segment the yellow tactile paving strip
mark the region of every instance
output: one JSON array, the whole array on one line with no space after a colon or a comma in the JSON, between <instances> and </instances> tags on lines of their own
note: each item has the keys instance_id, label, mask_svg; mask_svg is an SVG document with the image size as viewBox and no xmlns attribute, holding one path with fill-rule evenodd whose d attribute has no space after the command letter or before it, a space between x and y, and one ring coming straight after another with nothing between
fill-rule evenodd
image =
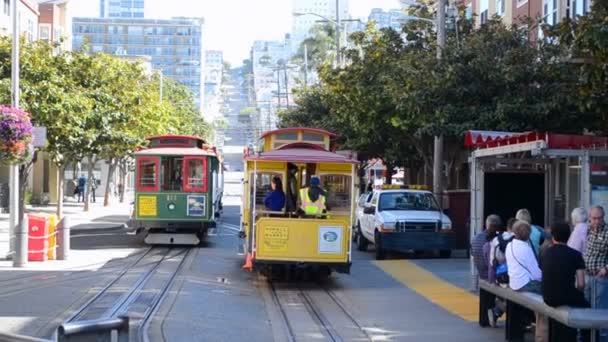
<instances>
[{"instance_id":1,"label":"yellow tactile paving strip","mask_svg":"<svg viewBox=\"0 0 608 342\"><path fill-rule=\"evenodd\" d=\"M477 296L463 289L449 283L411 262L406 260L382 260L384 261L373 261L378 267L398 281L427 299L451 313L467 321L474 322L478 322L479 312L479 301Z\"/></svg>"}]
</instances>

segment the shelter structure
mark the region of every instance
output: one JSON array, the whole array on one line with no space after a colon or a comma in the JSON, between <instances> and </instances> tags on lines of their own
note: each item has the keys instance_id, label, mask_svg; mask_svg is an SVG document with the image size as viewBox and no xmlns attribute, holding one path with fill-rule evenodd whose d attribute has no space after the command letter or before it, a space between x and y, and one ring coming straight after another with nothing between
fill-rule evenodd
<instances>
[{"instance_id":1,"label":"shelter structure","mask_svg":"<svg viewBox=\"0 0 608 342\"><path fill-rule=\"evenodd\" d=\"M470 131L466 134L465 145L473 149L469 157L471 194L470 201L470 233L471 237L481 230L486 216L493 213L500 215L504 220L514 216L517 209L526 208L531 211L533 223L545 226L557 221L568 221L572 210L577 207L588 208L593 205L600 205L608 207L608 138L588 135L574 135L534 132L521 133Z\"/></svg>"}]
</instances>

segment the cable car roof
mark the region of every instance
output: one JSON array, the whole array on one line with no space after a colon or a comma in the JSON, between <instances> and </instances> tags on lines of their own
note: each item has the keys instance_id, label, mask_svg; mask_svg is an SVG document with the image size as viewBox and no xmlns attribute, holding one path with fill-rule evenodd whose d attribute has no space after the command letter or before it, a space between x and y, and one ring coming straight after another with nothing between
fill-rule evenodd
<instances>
[{"instance_id":1,"label":"cable car roof","mask_svg":"<svg viewBox=\"0 0 608 342\"><path fill-rule=\"evenodd\" d=\"M351 159L348 157L340 154L322 150L295 148L297 149L287 149L264 152L254 155L247 156L247 160L266 161L276 161L296 163L359 163L355 160Z\"/></svg>"},{"instance_id":2,"label":"cable car roof","mask_svg":"<svg viewBox=\"0 0 608 342\"><path fill-rule=\"evenodd\" d=\"M149 156L168 155L177 156L181 155L188 156L218 156L211 151L206 150L192 147L188 148L172 147L160 147L158 148L150 148L139 150L134 153L135 156Z\"/></svg>"},{"instance_id":3,"label":"cable car roof","mask_svg":"<svg viewBox=\"0 0 608 342\"><path fill-rule=\"evenodd\" d=\"M331 132L325 130L312 128L300 127L291 127L289 128L285 128L268 131L263 133L260 138L261 139L274 134L278 134L290 132L298 132L300 131L305 132L316 133L329 136L331 138L337 137L337 135Z\"/></svg>"}]
</instances>

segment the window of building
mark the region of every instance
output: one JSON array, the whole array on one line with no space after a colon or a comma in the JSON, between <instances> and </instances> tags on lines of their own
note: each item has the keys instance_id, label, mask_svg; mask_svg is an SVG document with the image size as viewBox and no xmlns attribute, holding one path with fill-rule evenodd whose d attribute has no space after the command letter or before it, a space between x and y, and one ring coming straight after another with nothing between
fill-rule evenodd
<instances>
[{"instance_id":1,"label":"window of building","mask_svg":"<svg viewBox=\"0 0 608 342\"><path fill-rule=\"evenodd\" d=\"M486 23L487 23L488 19L488 10L485 10L481 13L480 18L480 22L482 25Z\"/></svg>"},{"instance_id":2,"label":"window of building","mask_svg":"<svg viewBox=\"0 0 608 342\"><path fill-rule=\"evenodd\" d=\"M543 7L543 20L545 24L549 25L553 25L557 24L557 0L544 0Z\"/></svg>"},{"instance_id":3,"label":"window of building","mask_svg":"<svg viewBox=\"0 0 608 342\"><path fill-rule=\"evenodd\" d=\"M129 26L128 29L128 33L129 35L133 34L138 35L142 35L143 33L143 27L139 26Z\"/></svg>"},{"instance_id":4,"label":"window of building","mask_svg":"<svg viewBox=\"0 0 608 342\"><path fill-rule=\"evenodd\" d=\"M45 24L41 24L39 27L39 39L41 40L50 41L51 38L50 33L51 30L50 25Z\"/></svg>"},{"instance_id":5,"label":"window of building","mask_svg":"<svg viewBox=\"0 0 608 342\"><path fill-rule=\"evenodd\" d=\"M504 16L505 12L505 4L506 0L496 0L496 7L497 15L502 16Z\"/></svg>"}]
</instances>

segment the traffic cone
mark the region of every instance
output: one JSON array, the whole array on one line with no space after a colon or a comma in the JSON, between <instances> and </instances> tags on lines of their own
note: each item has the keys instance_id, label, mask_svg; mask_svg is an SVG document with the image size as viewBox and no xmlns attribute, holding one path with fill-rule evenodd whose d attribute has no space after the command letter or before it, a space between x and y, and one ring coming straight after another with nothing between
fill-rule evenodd
<instances>
[{"instance_id":1,"label":"traffic cone","mask_svg":"<svg viewBox=\"0 0 608 342\"><path fill-rule=\"evenodd\" d=\"M252 257L251 253L247 253L246 257L246 261L244 265L243 264L242 269L247 269L251 271L252 269Z\"/></svg>"}]
</instances>

